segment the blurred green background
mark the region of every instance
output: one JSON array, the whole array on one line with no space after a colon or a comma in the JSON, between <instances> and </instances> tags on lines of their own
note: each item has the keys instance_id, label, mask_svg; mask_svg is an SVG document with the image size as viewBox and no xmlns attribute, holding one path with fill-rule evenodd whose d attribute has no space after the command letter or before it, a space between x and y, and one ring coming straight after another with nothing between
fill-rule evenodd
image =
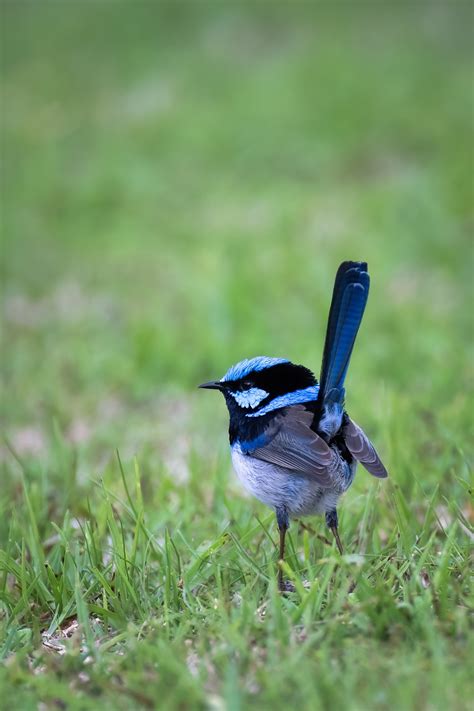
<instances>
[{"instance_id":1,"label":"blurred green background","mask_svg":"<svg viewBox=\"0 0 474 711\"><path fill-rule=\"evenodd\" d=\"M232 362L256 355L286 356L318 371L334 274L342 259L367 259L372 277L371 294L347 381L347 408L372 436L410 507L433 512L428 500L439 489L438 513L457 507L465 518L472 514L463 479L472 440L473 287L472 214L473 197L473 5L459 2L222 3L2 2L3 287L2 428L7 438L1 449L3 478L1 538L8 539L8 514L14 501L20 523L24 504L18 485L19 469L7 447L26 464L26 480L36 486L40 535L50 536L50 520L60 522L67 510L84 515L85 496L92 493L91 479L105 470L118 447L126 464L137 453L151 509L148 514L151 527L167 522L191 528L198 541L217 534L225 513L207 517L206 473L219 457L227 477L221 488L232 492L242 512L255 510L228 478L225 404L214 395L195 391L198 382L222 375ZM190 459L198 455L200 483L174 491L160 508L152 495L159 481L187 481ZM361 472L346 504L356 517L372 482ZM394 531L394 510L385 498L377 510L386 532ZM66 477L57 443L75 463Z\"/></svg>"},{"instance_id":2,"label":"blurred green background","mask_svg":"<svg viewBox=\"0 0 474 711\"><path fill-rule=\"evenodd\" d=\"M373 279L371 298L349 381L350 391L369 403L381 387L410 398L414 407L437 408L465 395L472 270L469 230L472 224L472 112L470 3L406 3L396 8L387 3L238 5L197 4L27 3L5 4L4 59L4 258L7 419L14 426L56 417L65 425L79 415L94 417L99 400L112 395L130 407L177 389L190 390L206 376L219 376L233 361L256 354L284 355L318 369L333 276L341 259L367 259Z\"/></svg>"}]
</instances>

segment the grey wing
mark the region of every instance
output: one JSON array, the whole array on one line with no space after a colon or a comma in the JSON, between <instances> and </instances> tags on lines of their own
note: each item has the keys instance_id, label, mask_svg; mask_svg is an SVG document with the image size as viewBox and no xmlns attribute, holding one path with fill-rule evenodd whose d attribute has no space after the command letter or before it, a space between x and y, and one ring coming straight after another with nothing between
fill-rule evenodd
<instances>
[{"instance_id":1,"label":"grey wing","mask_svg":"<svg viewBox=\"0 0 474 711\"><path fill-rule=\"evenodd\" d=\"M302 405L297 405L290 408L274 422L268 443L249 452L250 456L285 468L298 473L314 476L315 480L323 487L328 488L332 487L340 467L340 459L335 451L329 447L324 440L311 430L311 425L314 415L306 410Z\"/></svg>"},{"instance_id":2,"label":"grey wing","mask_svg":"<svg viewBox=\"0 0 474 711\"><path fill-rule=\"evenodd\" d=\"M362 429L348 417L347 422L343 427L343 434L345 443L348 449L355 459L360 462L369 473L374 476L380 478L386 478L388 475L387 471L374 447Z\"/></svg>"}]
</instances>

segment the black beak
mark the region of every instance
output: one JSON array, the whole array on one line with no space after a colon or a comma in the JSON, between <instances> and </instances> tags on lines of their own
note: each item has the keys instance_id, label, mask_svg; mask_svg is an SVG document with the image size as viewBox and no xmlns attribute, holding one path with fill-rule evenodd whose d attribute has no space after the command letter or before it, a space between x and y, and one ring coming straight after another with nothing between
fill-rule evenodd
<instances>
[{"instance_id":1,"label":"black beak","mask_svg":"<svg viewBox=\"0 0 474 711\"><path fill-rule=\"evenodd\" d=\"M222 388L222 383L219 381L210 381L202 384L198 386L199 388L208 389L212 389L221 390Z\"/></svg>"}]
</instances>

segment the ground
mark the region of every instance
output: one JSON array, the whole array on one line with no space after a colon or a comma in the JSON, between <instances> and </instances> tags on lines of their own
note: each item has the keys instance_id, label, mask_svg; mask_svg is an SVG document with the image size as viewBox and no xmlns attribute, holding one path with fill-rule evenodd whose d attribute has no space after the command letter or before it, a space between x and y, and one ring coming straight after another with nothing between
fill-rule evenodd
<instances>
[{"instance_id":1,"label":"ground","mask_svg":"<svg viewBox=\"0 0 474 711\"><path fill-rule=\"evenodd\" d=\"M9 709L132 709L136 708L467 709L474 690L469 675L469 551L473 538L469 482L473 416L470 404L472 369L472 4L408 3L210 5L2 2L2 142L5 160L3 195L3 374L0 514L0 687ZM297 590L283 597L276 590L277 534L273 513L242 493L230 469L225 405L218 394L195 390L198 383L221 376L232 362L259 354L288 357L318 371L333 278L342 259L367 259L372 277L371 295L347 380L347 410L369 432L389 468L390 480L377 482L361 469L340 507L340 529L346 553L340 558L320 518L292 524L285 573Z\"/></svg>"}]
</instances>

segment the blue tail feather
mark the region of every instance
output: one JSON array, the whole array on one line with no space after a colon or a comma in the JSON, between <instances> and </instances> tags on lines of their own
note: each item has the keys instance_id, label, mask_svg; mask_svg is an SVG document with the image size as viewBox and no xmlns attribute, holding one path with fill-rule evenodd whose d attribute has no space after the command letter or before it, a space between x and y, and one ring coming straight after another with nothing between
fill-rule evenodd
<instances>
[{"instance_id":1,"label":"blue tail feather","mask_svg":"<svg viewBox=\"0 0 474 711\"><path fill-rule=\"evenodd\" d=\"M342 404L344 397L344 383L354 343L363 315L368 296L370 280L367 271L367 262L343 262L339 268L336 276L328 322L320 379L319 402L329 401Z\"/></svg>"}]
</instances>

